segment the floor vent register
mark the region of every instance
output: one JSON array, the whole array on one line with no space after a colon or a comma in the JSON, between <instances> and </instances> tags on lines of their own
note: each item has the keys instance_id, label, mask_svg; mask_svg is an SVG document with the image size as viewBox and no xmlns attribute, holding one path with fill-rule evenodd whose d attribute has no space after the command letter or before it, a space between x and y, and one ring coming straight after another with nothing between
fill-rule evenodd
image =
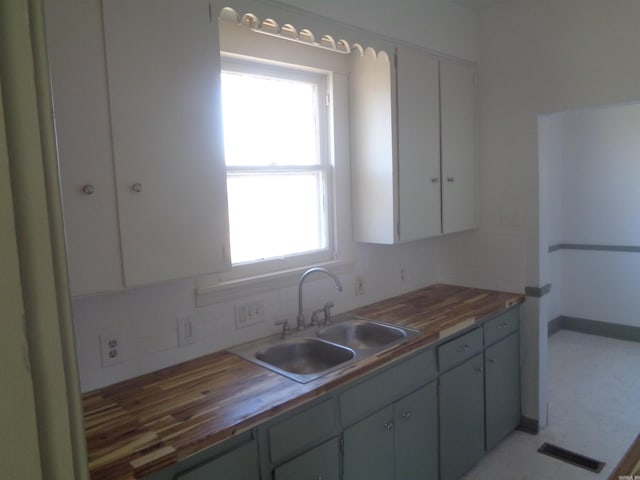
<instances>
[{"instance_id":1,"label":"floor vent register","mask_svg":"<svg viewBox=\"0 0 640 480\"><path fill-rule=\"evenodd\" d=\"M582 455L545 442L538 450L538 452L587 470L592 472L599 473L605 465L605 463Z\"/></svg>"}]
</instances>

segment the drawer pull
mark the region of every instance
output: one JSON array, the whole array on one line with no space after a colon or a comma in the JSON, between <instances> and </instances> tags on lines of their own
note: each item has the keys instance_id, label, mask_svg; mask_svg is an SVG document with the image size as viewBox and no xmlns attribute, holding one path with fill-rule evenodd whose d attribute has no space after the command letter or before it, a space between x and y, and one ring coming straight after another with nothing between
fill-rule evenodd
<instances>
[{"instance_id":1,"label":"drawer pull","mask_svg":"<svg viewBox=\"0 0 640 480\"><path fill-rule=\"evenodd\" d=\"M402 418L406 420L408 420L410 419L412 415L412 411L410 409L402 414Z\"/></svg>"},{"instance_id":2,"label":"drawer pull","mask_svg":"<svg viewBox=\"0 0 640 480\"><path fill-rule=\"evenodd\" d=\"M390 430L392 429L394 425L392 421L391 421L384 423L384 426L386 430Z\"/></svg>"},{"instance_id":3,"label":"drawer pull","mask_svg":"<svg viewBox=\"0 0 640 480\"><path fill-rule=\"evenodd\" d=\"M493 364L495 363L495 359L492 357L487 357L487 360L489 364Z\"/></svg>"},{"instance_id":4,"label":"drawer pull","mask_svg":"<svg viewBox=\"0 0 640 480\"><path fill-rule=\"evenodd\" d=\"M469 345L467 344L463 345L462 345L458 347L457 348L457 352L464 352L468 350L469 349Z\"/></svg>"},{"instance_id":5,"label":"drawer pull","mask_svg":"<svg viewBox=\"0 0 640 480\"><path fill-rule=\"evenodd\" d=\"M504 322L506 323L500 323L497 328L500 329L506 328L508 325L508 323Z\"/></svg>"},{"instance_id":6,"label":"drawer pull","mask_svg":"<svg viewBox=\"0 0 640 480\"><path fill-rule=\"evenodd\" d=\"M316 480L322 480L322 475L318 475L316 478Z\"/></svg>"},{"instance_id":7,"label":"drawer pull","mask_svg":"<svg viewBox=\"0 0 640 480\"><path fill-rule=\"evenodd\" d=\"M476 367L475 370L475 372L480 373L484 372L483 371L483 368L481 367Z\"/></svg>"}]
</instances>

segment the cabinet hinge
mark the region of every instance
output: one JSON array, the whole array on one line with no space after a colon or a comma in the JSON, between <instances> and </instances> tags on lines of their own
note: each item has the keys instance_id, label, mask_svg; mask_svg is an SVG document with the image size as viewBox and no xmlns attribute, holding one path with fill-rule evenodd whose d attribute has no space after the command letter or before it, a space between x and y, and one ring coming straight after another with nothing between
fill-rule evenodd
<instances>
[{"instance_id":1,"label":"cabinet hinge","mask_svg":"<svg viewBox=\"0 0 640 480\"><path fill-rule=\"evenodd\" d=\"M397 222L396 227L396 232L399 239L400 237L400 232L401 234L400 226L400 222Z\"/></svg>"},{"instance_id":2,"label":"cabinet hinge","mask_svg":"<svg viewBox=\"0 0 640 480\"><path fill-rule=\"evenodd\" d=\"M339 449L341 454L344 454L344 439L345 438L341 437L339 443Z\"/></svg>"},{"instance_id":3,"label":"cabinet hinge","mask_svg":"<svg viewBox=\"0 0 640 480\"><path fill-rule=\"evenodd\" d=\"M211 3L208 4L209 16L209 20L211 24L213 22L213 18L212 7Z\"/></svg>"}]
</instances>

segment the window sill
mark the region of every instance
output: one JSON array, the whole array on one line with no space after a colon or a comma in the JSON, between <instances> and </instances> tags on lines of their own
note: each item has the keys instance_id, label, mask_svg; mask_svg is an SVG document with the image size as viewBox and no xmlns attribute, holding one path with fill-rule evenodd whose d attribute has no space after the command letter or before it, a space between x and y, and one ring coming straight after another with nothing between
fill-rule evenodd
<instances>
[{"instance_id":1,"label":"window sill","mask_svg":"<svg viewBox=\"0 0 640 480\"><path fill-rule=\"evenodd\" d=\"M196 287L195 296L196 307L202 307L226 301L231 301L248 296L271 290L295 286L303 272L313 267L323 267L336 274L352 273L356 263L352 260L335 260L303 267L267 274L225 281L216 281L210 276L199 279Z\"/></svg>"}]
</instances>

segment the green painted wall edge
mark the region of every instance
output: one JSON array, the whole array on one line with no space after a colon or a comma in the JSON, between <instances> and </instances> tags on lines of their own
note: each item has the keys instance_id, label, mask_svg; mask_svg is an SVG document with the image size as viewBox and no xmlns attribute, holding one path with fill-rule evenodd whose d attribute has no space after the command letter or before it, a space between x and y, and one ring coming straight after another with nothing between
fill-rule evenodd
<instances>
[{"instance_id":1,"label":"green painted wall edge","mask_svg":"<svg viewBox=\"0 0 640 480\"><path fill-rule=\"evenodd\" d=\"M548 247L548 251L549 253L561 250L575 250L592 251L615 252L640 253L640 246L605 245L593 244L584 244L562 243L555 244Z\"/></svg>"},{"instance_id":2,"label":"green painted wall edge","mask_svg":"<svg viewBox=\"0 0 640 480\"><path fill-rule=\"evenodd\" d=\"M560 316L551 320L548 325L548 335L551 336L561 330L568 330L582 333L635 342L640 342L640 327L618 324L575 317L565 316Z\"/></svg>"}]
</instances>

